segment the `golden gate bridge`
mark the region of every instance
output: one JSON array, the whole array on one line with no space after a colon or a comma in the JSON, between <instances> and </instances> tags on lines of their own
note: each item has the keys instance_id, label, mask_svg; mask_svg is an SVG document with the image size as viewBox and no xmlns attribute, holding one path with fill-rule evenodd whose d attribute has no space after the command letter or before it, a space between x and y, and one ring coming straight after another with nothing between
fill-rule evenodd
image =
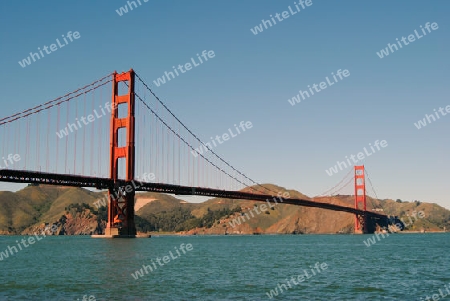
<instances>
[{"instance_id":1,"label":"golden gate bridge","mask_svg":"<svg viewBox=\"0 0 450 301\"><path fill-rule=\"evenodd\" d=\"M210 148L184 124L132 69L127 72L109 74L72 92L29 109L0 119L1 152L8 158L3 157L6 168L0 170L0 181L8 182L42 184L107 189L109 194L107 226L104 237L136 237L134 204L136 191L148 191L180 195L192 195L262 201L276 197L278 192L260 184L240 171ZM352 207L317 201L313 199L283 198L282 203L351 213L355 216L355 233L373 233L377 227L387 227L393 220L382 213L366 210L365 166L355 166L354 173L355 203ZM149 172L155 173L155 180L151 182L142 181L139 176ZM207 150L194 156L193 152L199 144Z\"/></svg>"}]
</instances>

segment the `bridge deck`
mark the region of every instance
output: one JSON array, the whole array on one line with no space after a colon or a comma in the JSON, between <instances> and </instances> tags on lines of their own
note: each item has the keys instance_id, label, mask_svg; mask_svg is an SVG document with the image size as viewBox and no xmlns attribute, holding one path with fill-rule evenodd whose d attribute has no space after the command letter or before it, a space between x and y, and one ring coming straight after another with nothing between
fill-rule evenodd
<instances>
[{"instance_id":1,"label":"bridge deck","mask_svg":"<svg viewBox=\"0 0 450 301\"><path fill-rule=\"evenodd\" d=\"M234 199L242 199L260 201L269 201L273 203L274 195L248 193L237 191L229 191L216 189L175 185L169 184L140 182L136 181L132 183L121 180L115 182L109 178L89 177L85 176L58 174L28 171L10 170L5 169L0 171L0 181L7 182L44 184L79 187L87 187L101 189L107 189L116 185L124 186L127 185L133 185L136 191L144 191L164 193L180 195L193 195L215 197ZM305 199L291 198L283 198L282 201L277 198L278 203L289 204L308 207L313 207L362 215L367 215L376 218L387 218L387 216L379 213L357 209L349 207L326 203L317 202Z\"/></svg>"}]
</instances>

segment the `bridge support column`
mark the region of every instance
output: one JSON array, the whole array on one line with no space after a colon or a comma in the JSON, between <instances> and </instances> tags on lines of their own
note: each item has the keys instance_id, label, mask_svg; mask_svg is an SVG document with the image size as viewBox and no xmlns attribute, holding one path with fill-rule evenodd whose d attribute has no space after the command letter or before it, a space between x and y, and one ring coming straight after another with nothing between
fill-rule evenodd
<instances>
[{"instance_id":1,"label":"bridge support column","mask_svg":"<svg viewBox=\"0 0 450 301\"><path fill-rule=\"evenodd\" d=\"M365 174L364 165L360 166L355 166L355 209L360 209L366 211L366 202L365 179ZM355 215L355 233L362 234L369 233L369 223L370 223L367 219L367 215Z\"/></svg>"},{"instance_id":2,"label":"bridge support column","mask_svg":"<svg viewBox=\"0 0 450 301\"><path fill-rule=\"evenodd\" d=\"M110 177L116 184L109 189L109 195L108 218L105 235L116 237L136 237L136 229L134 219L135 189L134 185L129 184L134 180L135 172L135 94L134 90L135 84L135 75L132 69L130 71L118 74L114 71L113 78L112 103L111 106L112 112L111 116L110 137ZM118 185L116 181L119 179L119 159L125 160L125 180L127 184ZM119 146L119 129L125 128L126 134L126 144L123 146ZM119 82L125 82L128 87L128 93L119 96ZM123 104L127 106L127 113L125 117L119 118L119 105Z\"/></svg>"}]
</instances>

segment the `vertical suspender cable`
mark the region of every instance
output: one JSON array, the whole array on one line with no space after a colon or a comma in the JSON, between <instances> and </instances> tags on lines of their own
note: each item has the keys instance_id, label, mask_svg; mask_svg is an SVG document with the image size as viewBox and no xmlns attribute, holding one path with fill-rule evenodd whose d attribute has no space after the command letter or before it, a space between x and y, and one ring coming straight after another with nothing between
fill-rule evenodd
<instances>
[{"instance_id":1,"label":"vertical suspender cable","mask_svg":"<svg viewBox=\"0 0 450 301\"><path fill-rule=\"evenodd\" d=\"M41 171L40 160L40 113L39 111L36 115L37 126L36 127L36 166L36 170L37 170Z\"/></svg>"},{"instance_id":2,"label":"vertical suspender cable","mask_svg":"<svg viewBox=\"0 0 450 301\"><path fill-rule=\"evenodd\" d=\"M61 138L58 137L57 141L56 142L56 159L54 171L56 174L57 170L57 167L59 163L59 146ZM57 108L57 129L59 132L60 128L60 106L58 103Z\"/></svg>"},{"instance_id":3,"label":"vertical suspender cable","mask_svg":"<svg viewBox=\"0 0 450 301\"><path fill-rule=\"evenodd\" d=\"M77 152L77 135L78 129L77 127L75 131L74 142L74 157L73 172L74 176L76 174L76 170ZM75 111L76 120L78 120L78 103L75 101L74 103L76 108Z\"/></svg>"},{"instance_id":4,"label":"vertical suspender cable","mask_svg":"<svg viewBox=\"0 0 450 301\"><path fill-rule=\"evenodd\" d=\"M95 123L91 125L90 146L90 165L89 163L90 168L89 175L93 176L93 171L94 169L93 164L94 148L95 138L94 140L95 124L96 126L99 121L97 119ZM95 94L93 92L92 96L91 107L91 112L94 113L95 98ZM98 139L101 139L101 137L98 137Z\"/></svg>"},{"instance_id":5,"label":"vertical suspender cable","mask_svg":"<svg viewBox=\"0 0 450 301\"><path fill-rule=\"evenodd\" d=\"M49 157L50 151L49 144L50 126L51 117L50 119L51 110L47 110L47 129L46 146L46 172L50 172L49 167ZM57 130L59 130L58 127Z\"/></svg>"},{"instance_id":6,"label":"vertical suspender cable","mask_svg":"<svg viewBox=\"0 0 450 301\"><path fill-rule=\"evenodd\" d=\"M68 164L67 162L68 158L68 139L69 135L67 135L66 138L65 158L65 174L67 174L67 170ZM69 129L69 108L70 102L67 102L66 105L66 119L68 127ZM69 171L70 173L70 170Z\"/></svg>"},{"instance_id":7,"label":"vertical suspender cable","mask_svg":"<svg viewBox=\"0 0 450 301\"><path fill-rule=\"evenodd\" d=\"M86 127L87 126L83 125L83 132L82 155L82 170L81 174L84 175L85 157L85 149L86 131ZM86 94L84 94L83 109L83 118L86 118ZM93 91L92 93L94 93Z\"/></svg>"}]
</instances>

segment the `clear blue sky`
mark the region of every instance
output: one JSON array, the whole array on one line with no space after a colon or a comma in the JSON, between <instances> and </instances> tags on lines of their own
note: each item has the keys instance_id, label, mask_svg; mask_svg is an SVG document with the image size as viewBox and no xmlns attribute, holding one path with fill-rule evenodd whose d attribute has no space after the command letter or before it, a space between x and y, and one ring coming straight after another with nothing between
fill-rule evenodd
<instances>
[{"instance_id":1,"label":"clear blue sky","mask_svg":"<svg viewBox=\"0 0 450 301\"><path fill-rule=\"evenodd\" d=\"M347 156L358 153L376 140L387 140L388 146L364 160L379 197L434 202L450 209L450 144L449 140L450 116L445 116L419 130L413 124L436 109L450 105L450 61L448 57L450 45L450 2L443 0L429 2L412 0L394 1L312 1L312 5L257 35L249 31L271 15L294 8L294 1L279 0L239 1L149 1L120 17L115 10L128 3L122 0L100 1L2 1L0 11L1 117L6 116L62 95L115 70L126 71L133 68L153 87L155 91L191 129L204 139L220 134L242 120L254 123L251 130L217 147L216 151L245 173L262 183L273 183L314 196L333 186L347 173L348 169L330 177L325 171ZM184 64L202 50L214 50L216 57L158 88L152 82L175 65ZM32 51L49 44L68 31L78 31L82 37L24 68L17 64ZM349 69L350 76L294 106L287 100L314 83L319 83L339 69ZM436 22L440 28L381 59L375 53L400 38L412 34L427 22ZM15 185L0 183L0 189L15 189Z\"/></svg>"}]
</instances>

